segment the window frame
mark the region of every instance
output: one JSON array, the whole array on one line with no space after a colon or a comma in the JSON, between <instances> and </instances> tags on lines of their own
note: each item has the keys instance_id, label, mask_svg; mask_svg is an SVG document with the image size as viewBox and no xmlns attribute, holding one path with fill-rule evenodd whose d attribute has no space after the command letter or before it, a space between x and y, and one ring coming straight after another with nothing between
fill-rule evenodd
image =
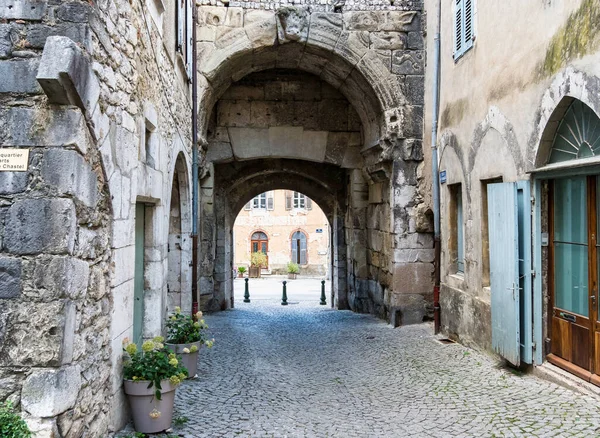
<instances>
[{"instance_id":1,"label":"window frame","mask_svg":"<svg viewBox=\"0 0 600 438\"><path fill-rule=\"evenodd\" d=\"M266 210L267 208L267 193L265 192L256 196L250 201L251 203L251 207L254 211L254 209Z\"/></svg>"}]
</instances>

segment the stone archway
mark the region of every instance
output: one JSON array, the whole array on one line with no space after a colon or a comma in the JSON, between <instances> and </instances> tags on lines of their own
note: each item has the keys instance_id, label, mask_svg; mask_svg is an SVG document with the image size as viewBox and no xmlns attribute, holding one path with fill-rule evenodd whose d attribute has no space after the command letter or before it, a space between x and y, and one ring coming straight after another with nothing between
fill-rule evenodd
<instances>
[{"instance_id":1,"label":"stone archway","mask_svg":"<svg viewBox=\"0 0 600 438\"><path fill-rule=\"evenodd\" d=\"M177 305L184 311L192 311L192 300L191 287L192 281L190 264L191 260L192 240L190 236L191 230L191 206L189 188L190 187L186 163L183 153L179 153L175 163L172 181L169 215L167 254L168 267L167 278L167 310L172 312Z\"/></svg>"},{"instance_id":2,"label":"stone archway","mask_svg":"<svg viewBox=\"0 0 600 438\"><path fill-rule=\"evenodd\" d=\"M201 181L200 274L201 305L212 310L229 308L231 291L231 228L238 212L251 197L263 191L281 188L300 191L315 200L326 214L333 228L333 290L336 307L375 314L399 324L423 321L432 292L432 239L419 216L418 204L423 203L417 175L422 158L422 118L423 56L420 11L333 13L311 13L305 8L287 7L274 11L245 11L234 8L200 7L201 29L208 36L200 46L199 131L206 141L204 176Z\"/></svg>"}]
</instances>

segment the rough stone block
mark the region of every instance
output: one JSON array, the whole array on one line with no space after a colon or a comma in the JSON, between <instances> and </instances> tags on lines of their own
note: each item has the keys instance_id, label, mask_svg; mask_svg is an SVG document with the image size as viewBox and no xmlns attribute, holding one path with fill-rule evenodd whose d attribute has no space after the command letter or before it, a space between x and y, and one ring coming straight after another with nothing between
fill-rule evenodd
<instances>
[{"instance_id":1,"label":"rough stone block","mask_svg":"<svg viewBox=\"0 0 600 438\"><path fill-rule=\"evenodd\" d=\"M25 380L22 391L21 400L22 405L25 411L36 417L53 417L66 411L74 406L80 391L82 382L79 366L71 366L58 370L54 369L36 370Z\"/></svg>"},{"instance_id":2,"label":"rough stone block","mask_svg":"<svg viewBox=\"0 0 600 438\"><path fill-rule=\"evenodd\" d=\"M424 51L420 50L415 51L411 50L398 50L392 52L392 71L394 74L405 75L423 75L424 71L425 55Z\"/></svg>"},{"instance_id":3,"label":"rough stone block","mask_svg":"<svg viewBox=\"0 0 600 438\"><path fill-rule=\"evenodd\" d=\"M401 81L401 89L409 104L414 105L423 105L425 92L424 85L424 76L412 75L408 75L403 77Z\"/></svg>"},{"instance_id":4,"label":"rough stone block","mask_svg":"<svg viewBox=\"0 0 600 438\"><path fill-rule=\"evenodd\" d=\"M269 133L269 129L249 128L239 128L231 127L229 130L233 152L237 159L245 159L254 158L258 156L270 156Z\"/></svg>"},{"instance_id":5,"label":"rough stone block","mask_svg":"<svg viewBox=\"0 0 600 438\"><path fill-rule=\"evenodd\" d=\"M88 285L89 271L89 266L87 262L75 258L67 257L43 257L36 261L36 265L34 269L34 283L36 288L43 289L47 291L46 293L51 294L51 298L56 299L66 297L73 299L80 299L85 293Z\"/></svg>"},{"instance_id":6,"label":"rough stone block","mask_svg":"<svg viewBox=\"0 0 600 438\"><path fill-rule=\"evenodd\" d=\"M310 24L307 44L321 47L332 51L335 47L343 27L342 15L333 13L312 13L310 19Z\"/></svg>"},{"instance_id":7,"label":"rough stone block","mask_svg":"<svg viewBox=\"0 0 600 438\"><path fill-rule=\"evenodd\" d=\"M97 182L97 177L89 164L75 151L62 149L50 149L44 152L42 167L42 176L45 182L50 185L55 187L61 194L68 194L72 195L86 206L93 207L96 205L98 197Z\"/></svg>"},{"instance_id":8,"label":"rough stone block","mask_svg":"<svg viewBox=\"0 0 600 438\"><path fill-rule=\"evenodd\" d=\"M394 31L403 31L418 30L420 26L420 22L418 14L416 11L388 11L384 21L382 21L379 30Z\"/></svg>"},{"instance_id":9,"label":"rough stone block","mask_svg":"<svg viewBox=\"0 0 600 438\"><path fill-rule=\"evenodd\" d=\"M327 140L327 144L325 156L325 161L331 163L338 165L342 164L345 154L347 147L348 149L349 134L346 132L329 132Z\"/></svg>"},{"instance_id":10,"label":"rough stone block","mask_svg":"<svg viewBox=\"0 0 600 438\"><path fill-rule=\"evenodd\" d=\"M209 142L207 153L205 158L207 162L225 162L230 161L234 158L232 149L230 143L222 142Z\"/></svg>"},{"instance_id":11,"label":"rough stone block","mask_svg":"<svg viewBox=\"0 0 600 438\"><path fill-rule=\"evenodd\" d=\"M393 275L393 290L395 294L428 294L432 293L433 281L433 264L429 263L395 263Z\"/></svg>"},{"instance_id":12,"label":"rough stone block","mask_svg":"<svg viewBox=\"0 0 600 438\"><path fill-rule=\"evenodd\" d=\"M56 13L57 17L61 20L72 22L83 23L88 21L88 17L90 10L90 6L88 3L72 2L62 4L57 10Z\"/></svg>"},{"instance_id":13,"label":"rough stone block","mask_svg":"<svg viewBox=\"0 0 600 438\"><path fill-rule=\"evenodd\" d=\"M76 43L81 45L89 50L91 47L90 31L88 25L84 23L61 23L54 26L43 24L37 24L27 27L25 36L30 48L43 49L49 38L58 37L62 37L70 39Z\"/></svg>"},{"instance_id":14,"label":"rough stone block","mask_svg":"<svg viewBox=\"0 0 600 438\"><path fill-rule=\"evenodd\" d=\"M0 76L2 79L0 82L0 93L22 93L37 94L42 91L36 81L36 76L40 62L39 59L32 58L30 59L20 59L4 60L0 61Z\"/></svg>"},{"instance_id":15,"label":"rough stone block","mask_svg":"<svg viewBox=\"0 0 600 438\"><path fill-rule=\"evenodd\" d=\"M37 109L13 107L1 115L4 122L0 131L0 140L4 146L27 146L31 147L50 146L72 146L77 148L82 154L86 154L90 140L88 131L83 114L79 110L69 109L55 109L37 108Z\"/></svg>"},{"instance_id":16,"label":"rough stone block","mask_svg":"<svg viewBox=\"0 0 600 438\"><path fill-rule=\"evenodd\" d=\"M320 130L329 131L348 131L348 112L349 108L347 102L335 100L319 102L319 110Z\"/></svg>"},{"instance_id":17,"label":"rough stone block","mask_svg":"<svg viewBox=\"0 0 600 438\"><path fill-rule=\"evenodd\" d=\"M409 32L408 34L407 45L409 49L418 50L423 50L424 48L424 38L421 32Z\"/></svg>"},{"instance_id":18,"label":"rough stone block","mask_svg":"<svg viewBox=\"0 0 600 438\"><path fill-rule=\"evenodd\" d=\"M21 260L16 258L0 257L0 299L15 298L19 296L21 292Z\"/></svg>"},{"instance_id":19,"label":"rough stone block","mask_svg":"<svg viewBox=\"0 0 600 438\"><path fill-rule=\"evenodd\" d=\"M41 20L46 13L47 5L45 0L14 0L10 1L4 1L0 3L0 17L7 19L38 20Z\"/></svg>"},{"instance_id":20,"label":"rough stone block","mask_svg":"<svg viewBox=\"0 0 600 438\"><path fill-rule=\"evenodd\" d=\"M278 9L275 14L276 18L278 36L278 40L280 44L292 42L305 42L308 36L310 15L307 8L291 6L286 6Z\"/></svg>"},{"instance_id":21,"label":"rough stone block","mask_svg":"<svg viewBox=\"0 0 600 438\"><path fill-rule=\"evenodd\" d=\"M11 35L11 24L0 24L0 58L5 58L10 57L12 50L12 43L10 35Z\"/></svg>"},{"instance_id":22,"label":"rough stone block","mask_svg":"<svg viewBox=\"0 0 600 438\"><path fill-rule=\"evenodd\" d=\"M53 36L47 38L39 67L37 79L51 103L76 105L91 115L99 99L100 85L89 61L74 41L67 37Z\"/></svg>"},{"instance_id":23,"label":"rough stone block","mask_svg":"<svg viewBox=\"0 0 600 438\"><path fill-rule=\"evenodd\" d=\"M28 180L28 172L0 172L0 195L8 195L23 192L27 186Z\"/></svg>"},{"instance_id":24,"label":"rough stone block","mask_svg":"<svg viewBox=\"0 0 600 438\"><path fill-rule=\"evenodd\" d=\"M14 254L34 254L46 252L53 254L73 253L76 227L76 214L73 202L67 199L30 199L15 202L9 209L6 219L5 228L5 238L4 245L6 250Z\"/></svg>"}]
</instances>

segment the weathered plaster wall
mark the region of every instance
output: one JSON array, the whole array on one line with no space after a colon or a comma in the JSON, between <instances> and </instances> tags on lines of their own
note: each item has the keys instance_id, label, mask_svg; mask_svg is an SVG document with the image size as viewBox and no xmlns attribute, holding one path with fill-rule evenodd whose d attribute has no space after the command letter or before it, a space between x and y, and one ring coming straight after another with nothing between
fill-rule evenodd
<instances>
[{"instance_id":1,"label":"weathered plaster wall","mask_svg":"<svg viewBox=\"0 0 600 438\"><path fill-rule=\"evenodd\" d=\"M597 84L600 71L600 49L597 27L598 4L593 1L564 1L526 2L509 1L491 4L478 1L474 22L476 38L472 49L456 62L453 58L453 8L443 7L441 37L441 68L440 125L439 136L440 170L446 170L448 183L441 186L442 262L442 325L444 331L466 343L486 348L491 347L490 290L486 281L484 234L486 212L482 208L482 180L499 179L506 182L529 179L528 171L534 168L542 134L553 112L565 95L580 98L599 113ZM461 183L463 193L465 244L465 273L457 275L452 253L452 232L449 213L449 184ZM432 48L435 31L435 1L425 1L428 16L428 45ZM425 151L429 151L432 112L429 106L425 116ZM431 102L433 90L428 86L425 95L426 103ZM432 82L433 68L426 71L428 85ZM428 52L428 66L433 66L433 52Z\"/></svg>"}]
</instances>

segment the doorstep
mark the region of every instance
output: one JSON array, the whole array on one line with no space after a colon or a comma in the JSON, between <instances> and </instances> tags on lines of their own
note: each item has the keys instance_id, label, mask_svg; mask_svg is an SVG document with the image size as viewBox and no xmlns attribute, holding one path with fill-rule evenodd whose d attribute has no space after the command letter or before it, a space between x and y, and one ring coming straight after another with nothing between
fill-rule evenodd
<instances>
[{"instance_id":1,"label":"doorstep","mask_svg":"<svg viewBox=\"0 0 600 438\"><path fill-rule=\"evenodd\" d=\"M542 379L551 381L554 383L572 390L596 398L600 403L600 387L590 383L567 371L547 361L540 366L533 366L533 375Z\"/></svg>"}]
</instances>

